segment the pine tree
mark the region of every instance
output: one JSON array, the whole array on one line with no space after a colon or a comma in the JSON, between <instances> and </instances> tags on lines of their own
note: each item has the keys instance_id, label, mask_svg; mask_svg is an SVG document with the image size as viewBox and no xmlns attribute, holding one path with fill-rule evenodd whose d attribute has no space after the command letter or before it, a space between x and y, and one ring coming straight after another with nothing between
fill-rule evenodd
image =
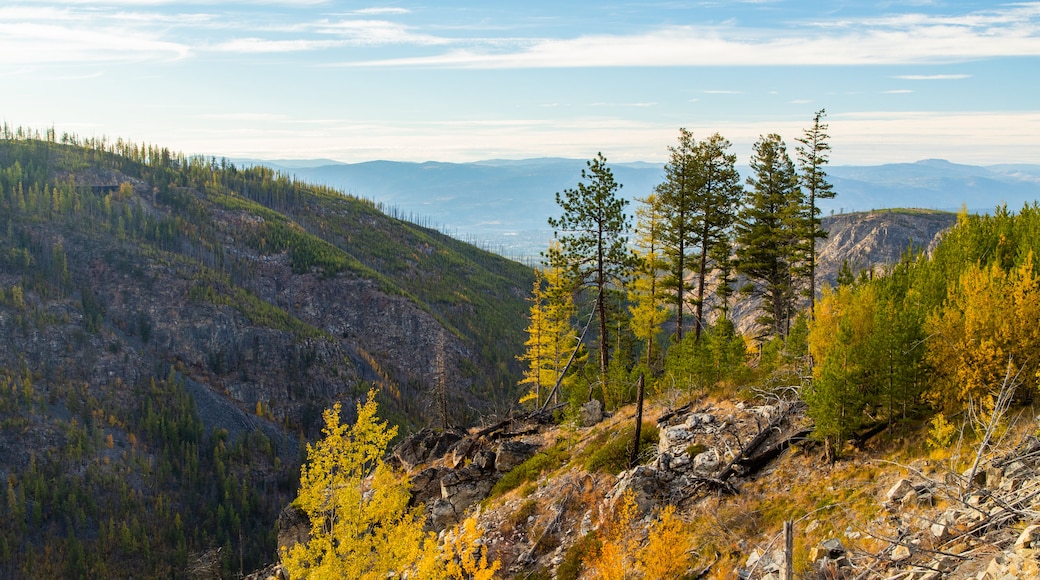
<instances>
[{"instance_id":1,"label":"pine tree","mask_svg":"<svg viewBox=\"0 0 1040 580\"><path fill-rule=\"evenodd\" d=\"M802 204L794 165L787 153L785 144L779 135L771 134L761 138L755 145L751 163L752 174L746 181L751 190L746 193L746 202L740 211L735 227L737 248L737 271L747 276L753 283L743 291L763 299L763 315L757 319L773 336L785 336L793 317L796 295L796 268L804 256L805 240Z\"/></svg>"},{"instance_id":2,"label":"pine tree","mask_svg":"<svg viewBox=\"0 0 1040 580\"><path fill-rule=\"evenodd\" d=\"M599 324L600 377L605 380L609 364L610 354L606 299L608 288L612 285L618 286L628 274L632 260L627 248L627 233L629 229L629 220L624 211L628 202L617 195L622 186L616 182L604 156L600 152L582 171L582 180L575 189L569 189L556 193L556 201L563 211L561 218L549 218L548 223L556 232L559 245L557 249L549 248L548 257L550 266L566 269L579 286L591 288L595 295L595 309Z\"/></svg>"},{"instance_id":3,"label":"pine tree","mask_svg":"<svg viewBox=\"0 0 1040 580\"><path fill-rule=\"evenodd\" d=\"M704 305L706 280L712 263L710 259L717 246L728 249L728 237L732 228L743 192L739 175L735 168L736 155L727 152L731 145L729 141L716 133L696 146L696 189L694 215L699 249L697 271L697 296L694 302L696 310L696 337L700 337L704 328Z\"/></svg>"},{"instance_id":4,"label":"pine tree","mask_svg":"<svg viewBox=\"0 0 1040 580\"><path fill-rule=\"evenodd\" d=\"M690 252L696 247L696 230L694 218L696 199L696 184L695 173L697 145L692 133L684 128L680 128L677 147L669 147L670 158L664 169L666 179L655 187L655 197L659 205L658 213L665 218L661 230L661 238L664 257L667 266L664 284L671 293L671 301L675 308L675 342L681 342L685 329L684 317L687 298L686 274L692 268Z\"/></svg>"},{"instance_id":5,"label":"pine tree","mask_svg":"<svg viewBox=\"0 0 1040 580\"><path fill-rule=\"evenodd\" d=\"M808 241L810 246L808 253L808 270L810 313L815 303L816 240L826 238L827 233L821 229L820 210L816 205L817 199L833 199L836 194L828 181L823 166L829 162L828 153L831 149L829 144L828 125L821 121L826 114L823 108L814 115L812 127L803 131L803 136L797 139L800 144L797 149L800 172L799 177L803 191L807 196Z\"/></svg>"}]
</instances>

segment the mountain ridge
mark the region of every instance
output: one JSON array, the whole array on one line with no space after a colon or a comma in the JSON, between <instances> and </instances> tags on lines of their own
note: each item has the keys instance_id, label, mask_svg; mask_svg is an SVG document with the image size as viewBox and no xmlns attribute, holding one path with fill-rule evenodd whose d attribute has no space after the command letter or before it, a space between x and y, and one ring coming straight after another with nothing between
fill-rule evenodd
<instances>
[{"instance_id":1,"label":"mountain ridge","mask_svg":"<svg viewBox=\"0 0 1040 580\"><path fill-rule=\"evenodd\" d=\"M586 161L576 159L540 158L521 160L491 160L463 163L381 161L357 163L342 163L298 169L272 164L275 169L351 192L407 217L518 260L535 263L553 235L546 221L558 213L554 194L577 184ZM1025 164L984 166L960 164L938 159L926 159L915 162L867 166L828 166L826 170L838 197L818 202L825 216L895 207L931 209L955 212L965 206L971 213L988 213L1003 202L1013 209L1040 197L1040 165ZM663 178L663 166L647 162L609 163L622 187L619 195L631 201L649 194ZM739 167L740 175L749 175L747 167ZM511 217L507 222L501 219L505 212Z\"/></svg>"}]
</instances>

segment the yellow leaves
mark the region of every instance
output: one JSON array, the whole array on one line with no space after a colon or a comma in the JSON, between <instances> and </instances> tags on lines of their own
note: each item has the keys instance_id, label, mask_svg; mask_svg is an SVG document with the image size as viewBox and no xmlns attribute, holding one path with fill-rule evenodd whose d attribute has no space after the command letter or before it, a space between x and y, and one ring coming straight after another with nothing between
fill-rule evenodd
<instances>
[{"instance_id":1,"label":"yellow leaves","mask_svg":"<svg viewBox=\"0 0 1040 580\"><path fill-rule=\"evenodd\" d=\"M1002 385L1010 363L1012 376L1022 369L1030 368L1019 377L1034 386L1039 378L1035 372L1040 345L1040 289L1033 265L1033 257L1030 252L1020 266L1010 271L1004 271L997 262L988 267L973 266L967 269L955 285L951 285L946 303L927 320L928 332L936 336L930 343L928 359L944 379L930 394L930 399L941 408L950 411L959 410L970 402L982 402Z\"/></svg>"},{"instance_id":2,"label":"yellow leaves","mask_svg":"<svg viewBox=\"0 0 1040 580\"><path fill-rule=\"evenodd\" d=\"M357 406L357 420L350 426L340 424L340 404L324 412L323 438L314 445L308 445L308 461L301 469L301 485L296 503L306 512L311 522L310 540L283 552L283 561L291 577L312 580L340 579L381 580L405 575L422 580L491 580L500 566L500 562L488 563L486 548L478 546L479 534L474 520L467 520L451 543L442 549L434 535L424 533L420 508L408 506L410 498L408 478L392 470L382 459L387 446L398 430L376 419L375 390L369 392L367 402Z\"/></svg>"},{"instance_id":3,"label":"yellow leaves","mask_svg":"<svg viewBox=\"0 0 1040 580\"><path fill-rule=\"evenodd\" d=\"M292 577L313 579L335 578L382 579L389 573L407 569L419 558L423 536L418 510L408 508L408 479L395 473L381 460L387 445L396 433L396 427L390 427L376 419L375 392L370 390L366 404L358 404L356 422L351 426L342 425L339 419L341 408L338 403L324 413L324 437L314 445L308 445L308 462L301 468L301 483L297 503L307 514L312 524L310 540L305 544L298 544L284 554L284 561Z\"/></svg>"},{"instance_id":4,"label":"yellow leaves","mask_svg":"<svg viewBox=\"0 0 1040 580\"><path fill-rule=\"evenodd\" d=\"M602 543L597 556L589 565L593 578L604 580L624 580L628 578L639 578L645 580L668 580L685 577L693 562L692 547L693 535L688 525L676 514L675 507L671 505L665 506L648 528L645 544L641 546L642 535L639 523L635 520L638 512L633 493L629 490L619 499L613 516L606 526Z\"/></svg>"},{"instance_id":5,"label":"yellow leaves","mask_svg":"<svg viewBox=\"0 0 1040 580\"><path fill-rule=\"evenodd\" d=\"M657 519L650 527L647 544L639 553L636 566L646 580L664 580L683 577L693 564L691 549L693 536L687 525L675 513L675 506L669 505L662 510Z\"/></svg>"},{"instance_id":6,"label":"yellow leaves","mask_svg":"<svg viewBox=\"0 0 1040 580\"><path fill-rule=\"evenodd\" d=\"M480 535L474 518L468 518L462 524L455 537L449 546L446 555L449 560L447 567L448 577L454 580L492 580L501 566L499 560L489 564L487 560L487 547L478 544Z\"/></svg>"}]
</instances>

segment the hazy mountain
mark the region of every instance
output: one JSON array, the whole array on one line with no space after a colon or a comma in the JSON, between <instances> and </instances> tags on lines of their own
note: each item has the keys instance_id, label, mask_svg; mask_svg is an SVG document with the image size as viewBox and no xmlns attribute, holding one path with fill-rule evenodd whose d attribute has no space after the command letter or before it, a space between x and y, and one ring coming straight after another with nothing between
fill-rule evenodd
<instances>
[{"instance_id":1,"label":"hazy mountain","mask_svg":"<svg viewBox=\"0 0 1040 580\"><path fill-rule=\"evenodd\" d=\"M586 161L573 159L541 158L521 160L492 160L469 163L412 163L381 161L351 164L304 161L262 162L271 167L306 180L332 186L383 205L388 212L428 225L510 257L536 257L552 234L545 219L559 214L554 193L576 186ZM1023 164L982 167L931 159L918 162L872 166L835 166L827 168L838 197L819 203L825 215L898 207L957 211L963 206L974 212L986 212L1003 202L1013 209L1040 198L1040 165ZM647 195L662 178L664 169L658 164L639 162L610 164L617 181L623 185L621 194L630 200ZM741 176L749 175L748 167L740 167Z\"/></svg>"}]
</instances>

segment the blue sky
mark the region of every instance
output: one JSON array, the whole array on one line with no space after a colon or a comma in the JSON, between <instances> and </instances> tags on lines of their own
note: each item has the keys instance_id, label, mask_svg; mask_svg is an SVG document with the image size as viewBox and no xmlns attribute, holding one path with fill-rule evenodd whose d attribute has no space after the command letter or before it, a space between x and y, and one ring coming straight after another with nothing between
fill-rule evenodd
<instances>
[{"instance_id":1,"label":"blue sky","mask_svg":"<svg viewBox=\"0 0 1040 580\"><path fill-rule=\"evenodd\" d=\"M457 161L552 156L590 158L601 150L610 161L663 161L682 126L701 138L717 131L732 141L742 163L760 134L779 132L791 145L819 108L828 110L834 164L869 164L939 158L963 163L1040 162L1040 2L884 1L880 2L726 1L594 2L564 1L349 2L314 0L220 1L166 0L3 0L0 4L0 119L10 124L159 144L190 154L277 159L325 158L353 162L377 159Z\"/></svg>"}]
</instances>

